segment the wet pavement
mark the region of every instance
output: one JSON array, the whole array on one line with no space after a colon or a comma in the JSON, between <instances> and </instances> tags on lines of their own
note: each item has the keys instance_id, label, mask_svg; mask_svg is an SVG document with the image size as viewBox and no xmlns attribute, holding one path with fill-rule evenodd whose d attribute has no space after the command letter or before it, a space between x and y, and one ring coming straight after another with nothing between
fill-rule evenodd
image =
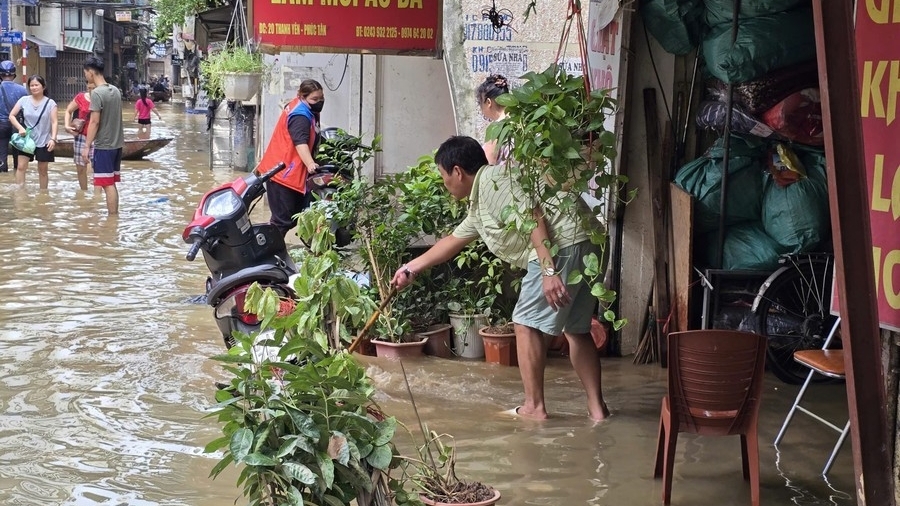
<instances>
[{"instance_id":1,"label":"wet pavement","mask_svg":"<svg viewBox=\"0 0 900 506\"><path fill-rule=\"evenodd\" d=\"M25 190L14 186L12 174L0 174L0 214L6 232L0 236L0 474L0 505L211 505L240 504L234 469L213 480L207 477L217 459L201 450L220 433L214 420L203 418L212 401L213 383L225 377L210 357L223 351L209 307L191 302L203 289L206 272L202 262L185 262L181 232L203 192L236 176L229 168L209 166L210 143L204 115L186 114L179 105L162 104L163 123L154 125L154 134L175 137L171 144L145 161L123 162L119 218L106 218L103 197L79 190L73 163L61 160L51 165L49 192L38 191L36 168L32 167ZM505 505L660 505L660 483L652 478L660 399L665 387L665 371L654 365L634 366L629 357L603 359L604 389L613 417L597 425L587 419L580 386L565 358L550 360L546 391L553 418L539 424L499 414L522 400L517 370L475 362L426 358L405 363L420 413L431 428L455 436L461 476L482 480L501 490ZM778 451L770 445L797 389L768 376L765 387L760 430L762 503L776 505L854 505L852 463L849 446L842 451L827 481L819 473L838 434L804 417L797 418ZM749 485L741 478L739 438L679 437L672 505L749 505ZM417 425L397 362L364 357L384 408L412 428ZM809 394L842 424L846 417L843 385L820 385ZM397 444L410 450L413 440L401 436ZM227 146L220 136L213 146ZM135 125L126 123L131 136Z\"/></svg>"}]
</instances>

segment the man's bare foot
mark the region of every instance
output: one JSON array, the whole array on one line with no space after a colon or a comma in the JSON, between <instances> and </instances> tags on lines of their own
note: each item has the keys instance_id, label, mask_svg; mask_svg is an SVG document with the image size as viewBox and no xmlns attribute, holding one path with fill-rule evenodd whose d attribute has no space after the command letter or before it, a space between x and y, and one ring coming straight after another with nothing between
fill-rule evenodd
<instances>
[{"instance_id":1,"label":"man's bare foot","mask_svg":"<svg viewBox=\"0 0 900 506\"><path fill-rule=\"evenodd\" d=\"M610 412L605 402L602 404L602 408L599 413L591 413L590 416L591 419L597 422L607 420L610 416Z\"/></svg>"},{"instance_id":2,"label":"man's bare foot","mask_svg":"<svg viewBox=\"0 0 900 506\"><path fill-rule=\"evenodd\" d=\"M522 418L532 420L545 420L549 417L546 412L542 412L530 411L526 410L523 406L516 406L516 407L503 411L502 414L518 418Z\"/></svg>"},{"instance_id":3,"label":"man's bare foot","mask_svg":"<svg viewBox=\"0 0 900 506\"><path fill-rule=\"evenodd\" d=\"M517 415L527 419L536 420L545 420L549 417L546 411L540 410L528 410L525 406L520 406L515 409L516 416Z\"/></svg>"}]
</instances>

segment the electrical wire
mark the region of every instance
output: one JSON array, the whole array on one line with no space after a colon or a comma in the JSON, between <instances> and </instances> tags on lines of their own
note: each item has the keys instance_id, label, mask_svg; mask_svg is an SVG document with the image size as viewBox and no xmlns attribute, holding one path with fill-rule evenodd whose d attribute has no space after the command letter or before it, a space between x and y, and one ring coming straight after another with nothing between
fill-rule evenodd
<instances>
[{"instance_id":1,"label":"electrical wire","mask_svg":"<svg viewBox=\"0 0 900 506\"><path fill-rule=\"evenodd\" d=\"M344 63L343 70L340 80L336 87L332 88L329 83L326 75L323 70L323 81L326 87L329 91L336 92L340 87L346 75L349 59L349 54L346 54ZM329 66L331 62L338 56L334 56L330 62L329 60Z\"/></svg>"}]
</instances>

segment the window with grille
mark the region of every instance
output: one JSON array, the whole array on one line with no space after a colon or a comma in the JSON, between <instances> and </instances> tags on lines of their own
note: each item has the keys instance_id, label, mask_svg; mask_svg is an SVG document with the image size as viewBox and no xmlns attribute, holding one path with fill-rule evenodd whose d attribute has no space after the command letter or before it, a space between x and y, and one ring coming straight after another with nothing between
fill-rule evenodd
<instances>
[{"instance_id":1,"label":"window with grille","mask_svg":"<svg viewBox=\"0 0 900 506\"><path fill-rule=\"evenodd\" d=\"M35 6L25 6L25 26L40 26L40 8Z\"/></svg>"}]
</instances>

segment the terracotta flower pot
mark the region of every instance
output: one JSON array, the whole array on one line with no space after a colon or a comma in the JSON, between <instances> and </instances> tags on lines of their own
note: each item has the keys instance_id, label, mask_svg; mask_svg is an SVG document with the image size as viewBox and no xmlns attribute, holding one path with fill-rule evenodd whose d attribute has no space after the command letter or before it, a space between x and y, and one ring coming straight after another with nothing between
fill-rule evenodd
<instances>
[{"instance_id":1,"label":"terracotta flower pot","mask_svg":"<svg viewBox=\"0 0 900 506\"><path fill-rule=\"evenodd\" d=\"M452 327L448 324L436 324L428 327L427 331L418 332L417 335L427 339L424 349L424 354L443 358L452 358L452 350L451 331Z\"/></svg>"},{"instance_id":2,"label":"terracotta flower pot","mask_svg":"<svg viewBox=\"0 0 900 506\"><path fill-rule=\"evenodd\" d=\"M492 327L487 326L479 328L479 333L483 341L485 353L485 361L488 363L494 363L506 366L518 366L517 355L516 337L514 332L504 333L499 333L491 332Z\"/></svg>"},{"instance_id":3,"label":"terracotta flower pot","mask_svg":"<svg viewBox=\"0 0 900 506\"><path fill-rule=\"evenodd\" d=\"M375 345L377 356L395 359L416 357L423 356L423 349L427 340L421 339L413 342L403 342L397 343L378 340L371 341Z\"/></svg>"},{"instance_id":4,"label":"terracotta flower pot","mask_svg":"<svg viewBox=\"0 0 900 506\"><path fill-rule=\"evenodd\" d=\"M491 506L497 503L501 497L499 490L494 490L494 496L488 500L472 503L453 503L437 502L432 500L425 496L420 494L420 498L427 506Z\"/></svg>"}]
</instances>

